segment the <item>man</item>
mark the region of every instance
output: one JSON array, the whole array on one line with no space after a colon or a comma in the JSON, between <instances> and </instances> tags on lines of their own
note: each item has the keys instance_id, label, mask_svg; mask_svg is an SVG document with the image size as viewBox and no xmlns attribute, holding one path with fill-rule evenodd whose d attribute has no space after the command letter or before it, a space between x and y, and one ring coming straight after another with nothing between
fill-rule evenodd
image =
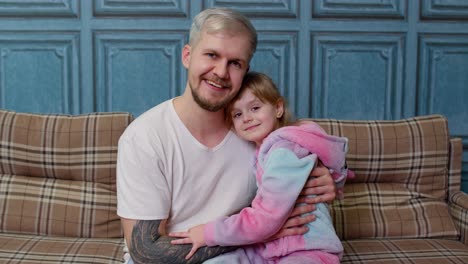
<instances>
[{"instance_id":1,"label":"man","mask_svg":"<svg viewBox=\"0 0 468 264\"><path fill-rule=\"evenodd\" d=\"M249 68L249 63L256 49L257 39L256 31L248 20L239 13L228 9L207 9L195 17L191 28L189 44L184 46L182 52L182 63L188 70L188 80L185 91L181 96L167 101L151 109L132 122L119 141L117 172L118 215L121 216L125 239L130 250L130 255L135 263L185 263L184 257L190 250L190 246L171 246L167 237L159 235L167 231L183 231L218 217L235 213L248 205L255 194L255 180L252 170L254 147L236 136L225 123L224 108L240 89L243 77ZM328 170L322 167L311 172L313 176L322 176L308 182L313 188L305 189L304 194L324 194L306 202L331 201L335 196L335 187ZM278 236L302 233L306 231L300 225L312 221L314 216L294 217L313 210L313 204L296 208ZM188 263L197 263L231 249L203 248ZM301 198L297 202L304 202L307 198Z\"/></svg>"}]
</instances>

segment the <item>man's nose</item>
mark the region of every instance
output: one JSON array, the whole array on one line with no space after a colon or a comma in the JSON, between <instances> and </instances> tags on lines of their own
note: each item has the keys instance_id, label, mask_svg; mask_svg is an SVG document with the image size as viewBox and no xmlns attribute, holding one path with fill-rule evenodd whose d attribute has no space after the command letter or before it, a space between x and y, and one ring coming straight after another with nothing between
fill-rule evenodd
<instances>
[{"instance_id":1,"label":"man's nose","mask_svg":"<svg viewBox=\"0 0 468 264\"><path fill-rule=\"evenodd\" d=\"M214 74L218 77L222 79L224 79L227 77L228 73L228 62L226 61L219 61L215 66L214 70Z\"/></svg>"}]
</instances>

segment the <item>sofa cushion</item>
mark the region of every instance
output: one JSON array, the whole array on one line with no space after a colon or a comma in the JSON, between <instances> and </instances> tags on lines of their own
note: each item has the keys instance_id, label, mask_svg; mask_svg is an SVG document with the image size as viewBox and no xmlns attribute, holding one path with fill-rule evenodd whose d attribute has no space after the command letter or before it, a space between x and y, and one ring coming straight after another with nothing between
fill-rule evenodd
<instances>
[{"instance_id":1,"label":"sofa cushion","mask_svg":"<svg viewBox=\"0 0 468 264\"><path fill-rule=\"evenodd\" d=\"M315 120L330 134L347 137L349 141L349 150L347 156L348 167L355 172L356 177L347 181L345 187L345 199L334 203L332 213L338 235L343 239L374 238L388 237L395 238L411 238L440 237L453 238L457 237L457 231L451 219L446 201L448 185L449 138L447 120L439 115L433 115L393 121L352 121L327 119Z\"/></svg>"},{"instance_id":2,"label":"sofa cushion","mask_svg":"<svg viewBox=\"0 0 468 264\"><path fill-rule=\"evenodd\" d=\"M336 231L339 237L343 239L378 238L424 238L431 237L455 239L458 233L452 219L446 202L426 196L424 196L419 193L409 190L401 184L389 183L352 183L345 186L345 198L340 201L335 201L331 211Z\"/></svg>"},{"instance_id":3,"label":"sofa cushion","mask_svg":"<svg viewBox=\"0 0 468 264\"><path fill-rule=\"evenodd\" d=\"M0 232L19 232L25 234L77 237L110 238L122 237L120 219L116 214L117 201L114 186L98 183L23 176L0 174Z\"/></svg>"},{"instance_id":4,"label":"sofa cushion","mask_svg":"<svg viewBox=\"0 0 468 264\"><path fill-rule=\"evenodd\" d=\"M0 111L0 174L18 175L82 181L115 184L116 178L115 170L118 141L120 136L131 121L132 117L130 113L96 113L72 116L68 115L48 115L19 113L8 111Z\"/></svg>"},{"instance_id":5,"label":"sofa cushion","mask_svg":"<svg viewBox=\"0 0 468 264\"><path fill-rule=\"evenodd\" d=\"M112 263L123 263L123 248L124 244L123 239L108 239L86 238L47 237L43 236L34 236L15 234L0 234L0 263L9 263L11 264L18 263L101 263L105 264Z\"/></svg>"},{"instance_id":6,"label":"sofa cushion","mask_svg":"<svg viewBox=\"0 0 468 264\"><path fill-rule=\"evenodd\" d=\"M73 116L67 115L47 115L18 113L7 111L0 111L0 232L19 232L24 234L100 238L123 237L119 218L116 214L116 162L118 139L132 119L130 113L99 113Z\"/></svg>"},{"instance_id":7,"label":"sofa cushion","mask_svg":"<svg viewBox=\"0 0 468 264\"><path fill-rule=\"evenodd\" d=\"M468 247L462 243L458 241L435 239L385 239L381 240L375 239L369 240L357 240L343 241L344 255L341 264L363 264L386 263L392 264L401 263L434 263L441 264L468 263Z\"/></svg>"},{"instance_id":8,"label":"sofa cushion","mask_svg":"<svg viewBox=\"0 0 468 264\"><path fill-rule=\"evenodd\" d=\"M374 183L383 182L401 183L409 189L418 193L423 193L432 197L445 199L447 192L447 167L449 156L449 139L447 121L443 116L433 115L393 121L373 121L321 120L316 120L328 133L349 138L349 149L347 157L348 166L356 173L356 178L349 181L354 182Z\"/></svg>"}]
</instances>

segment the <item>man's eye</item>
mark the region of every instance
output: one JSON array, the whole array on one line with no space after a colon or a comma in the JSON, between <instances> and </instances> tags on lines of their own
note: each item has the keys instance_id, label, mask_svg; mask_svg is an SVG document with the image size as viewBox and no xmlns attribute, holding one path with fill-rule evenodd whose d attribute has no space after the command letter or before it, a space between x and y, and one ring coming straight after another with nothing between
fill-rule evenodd
<instances>
[{"instance_id":1,"label":"man's eye","mask_svg":"<svg viewBox=\"0 0 468 264\"><path fill-rule=\"evenodd\" d=\"M206 55L211 58L215 58L216 56L216 54L212 53L207 53Z\"/></svg>"},{"instance_id":2,"label":"man's eye","mask_svg":"<svg viewBox=\"0 0 468 264\"><path fill-rule=\"evenodd\" d=\"M231 66L232 65L237 68L241 68L242 67L241 63L240 63L237 61L231 61L229 62Z\"/></svg>"}]
</instances>

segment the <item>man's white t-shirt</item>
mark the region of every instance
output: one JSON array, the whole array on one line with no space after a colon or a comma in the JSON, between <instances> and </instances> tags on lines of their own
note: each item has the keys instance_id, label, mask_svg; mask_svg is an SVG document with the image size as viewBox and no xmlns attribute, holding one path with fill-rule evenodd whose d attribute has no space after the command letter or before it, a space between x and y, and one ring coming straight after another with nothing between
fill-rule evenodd
<instances>
[{"instance_id":1,"label":"man's white t-shirt","mask_svg":"<svg viewBox=\"0 0 468 264\"><path fill-rule=\"evenodd\" d=\"M219 145L213 148L208 148L195 139L179 118L175 111L172 100L168 100L146 112L132 122L120 138L119 143L117 167L117 195L118 199L117 214L122 217L130 219L145 220L168 219L167 231L185 231L196 225L205 223L218 217L230 215L249 205L256 193L256 184L253 169L254 146L238 137L231 130Z\"/></svg>"}]
</instances>

